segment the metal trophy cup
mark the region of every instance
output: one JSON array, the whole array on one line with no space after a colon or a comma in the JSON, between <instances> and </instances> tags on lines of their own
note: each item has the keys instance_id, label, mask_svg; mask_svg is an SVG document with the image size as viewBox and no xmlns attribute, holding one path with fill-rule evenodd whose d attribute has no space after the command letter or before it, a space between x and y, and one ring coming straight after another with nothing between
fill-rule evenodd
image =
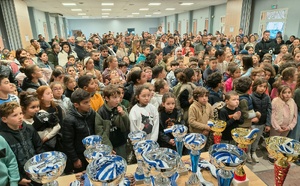
<instances>
[{"instance_id":1,"label":"metal trophy cup","mask_svg":"<svg viewBox=\"0 0 300 186\"><path fill-rule=\"evenodd\" d=\"M134 148L137 160L141 165L138 165L142 167L143 167L144 173L144 183L147 185L151 185L151 180L149 171L148 167L146 167L144 160L142 156L143 153L148 153L146 152L150 151L154 149L154 150L158 148L159 148L159 144L156 142L152 140L142 140L134 145Z\"/></svg>"},{"instance_id":2,"label":"metal trophy cup","mask_svg":"<svg viewBox=\"0 0 300 186\"><path fill-rule=\"evenodd\" d=\"M88 163L93 162L91 161L104 157L102 156L107 156L111 154L112 150L112 147L108 145L102 144L97 144L99 145L95 145L95 146L85 150L84 153L84 155Z\"/></svg>"},{"instance_id":3,"label":"metal trophy cup","mask_svg":"<svg viewBox=\"0 0 300 186\"><path fill-rule=\"evenodd\" d=\"M176 173L178 166L179 166L180 158L179 154L175 151L171 149L167 148L158 148L153 150L152 150L142 154L142 156L146 165L150 171L150 173L154 178L154 185L161 186L171 186L171 181L169 178Z\"/></svg>"},{"instance_id":4,"label":"metal trophy cup","mask_svg":"<svg viewBox=\"0 0 300 186\"><path fill-rule=\"evenodd\" d=\"M167 129L164 130L165 133L170 133L172 132L173 137L174 135L176 145L176 149L181 158L182 157L183 145L183 138L186 136L188 129L186 126L182 125L173 125L171 128ZM181 175L185 175L188 174L188 171L184 164L182 160L180 161L180 165L178 169L178 173Z\"/></svg>"},{"instance_id":5,"label":"metal trophy cup","mask_svg":"<svg viewBox=\"0 0 300 186\"><path fill-rule=\"evenodd\" d=\"M24 169L29 178L38 183L44 184L42 185L44 186L58 186L58 182L54 180L56 179L62 174L65 168L66 164L67 157L64 153L56 151L51 151L49 152L42 153L34 156L27 161L24 166Z\"/></svg>"},{"instance_id":6,"label":"metal trophy cup","mask_svg":"<svg viewBox=\"0 0 300 186\"><path fill-rule=\"evenodd\" d=\"M86 149L88 149L95 146L95 145L100 144L101 144L102 140L102 137L99 135L92 135L85 137L82 141L82 142Z\"/></svg>"},{"instance_id":7,"label":"metal trophy cup","mask_svg":"<svg viewBox=\"0 0 300 186\"><path fill-rule=\"evenodd\" d=\"M138 142L142 140L145 140L147 134L145 133L147 132L141 131L134 131L129 133L128 138L130 139L133 146ZM141 161L137 159L137 162L138 166L134 175L135 181L136 179L136 184L143 184L144 180L144 174L142 166L142 162ZM135 152L135 154L137 158L137 154Z\"/></svg>"},{"instance_id":8,"label":"metal trophy cup","mask_svg":"<svg viewBox=\"0 0 300 186\"><path fill-rule=\"evenodd\" d=\"M197 175L198 164L200 155L201 154L200 150L205 146L206 142L207 139L205 135L197 133L189 133L184 139L184 143L186 148L190 150L191 150L190 155L190 157L192 165L192 174L189 178L189 179L186 183L187 186L197 186L201 185L200 179Z\"/></svg>"},{"instance_id":9,"label":"metal trophy cup","mask_svg":"<svg viewBox=\"0 0 300 186\"><path fill-rule=\"evenodd\" d=\"M226 126L226 122L218 119L218 110L219 110L226 105L225 104L224 102L217 102L211 107L213 107L214 115L213 120L208 121L208 125L210 126L213 133L214 144L219 144L221 141L222 136L222 132L225 130Z\"/></svg>"},{"instance_id":10,"label":"metal trophy cup","mask_svg":"<svg viewBox=\"0 0 300 186\"><path fill-rule=\"evenodd\" d=\"M290 167L290 163L288 162L292 162L296 160L300 154L300 145L299 141L290 138L279 136L271 136L273 137L266 138L265 142L266 140L267 149L271 156L276 159L276 160L274 164L275 184L277 186L283 186L286 177Z\"/></svg>"},{"instance_id":11,"label":"metal trophy cup","mask_svg":"<svg viewBox=\"0 0 300 186\"><path fill-rule=\"evenodd\" d=\"M119 184L124 178L126 172L127 166L126 160L124 159L120 156L115 155L112 155L108 156L104 156L100 159L94 160L87 166L86 172L93 186L115 186Z\"/></svg>"},{"instance_id":12,"label":"metal trophy cup","mask_svg":"<svg viewBox=\"0 0 300 186\"><path fill-rule=\"evenodd\" d=\"M257 132L260 130L256 128L252 129L240 128L235 128L234 130L233 128L231 132L233 140L238 143L238 147L245 151L245 153L247 153L248 147L248 145L252 144L255 140L257 136ZM245 172L243 168L244 163L237 167L237 168L234 173L234 179L238 181L246 181L246 176Z\"/></svg>"},{"instance_id":13,"label":"metal trophy cup","mask_svg":"<svg viewBox=\"0 0 300 186\"><path fill-rule=\"evenodd\" d=\"M244 163L246 161L247 157L246 153L241 149L234 145L220 143L222 144L216 144L212 145L209 149L209 153L212 164L216 166L217 169L218 167L217 173L218 185L221 186L230 186L233 178L233 175L232 170Z\"/></svg>"}]
</instances>

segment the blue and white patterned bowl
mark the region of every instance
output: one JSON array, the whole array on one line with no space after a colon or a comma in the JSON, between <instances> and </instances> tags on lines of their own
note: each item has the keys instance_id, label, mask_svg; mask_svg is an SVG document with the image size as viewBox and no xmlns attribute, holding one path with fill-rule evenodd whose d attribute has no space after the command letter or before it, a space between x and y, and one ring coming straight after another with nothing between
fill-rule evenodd
<instances>
[{"instance_id":1,"label":"blue and white patterned bowl","mask_svg":"<svg viewBox=\"0 0 300 186\"><path fill-rule=\"evenodd\" d=\"M61 152L55 151L51 151L49 152L42 153L34 156L27 161L24 166L24 169L27 175L34 181L38 183L42 183L43 184L51 182L58 178L63 172L65 168L67 158L65 154Z\"/></svg>"},{"instance_id":2,"label":"blue and white patterned bowl","mask_svg":"<svg viewBox=\"0 0 300 186\"><path fill-rule=\"evenodd\" d=\"M188 128L186 126L182 125L175 125L173 126L172 135L176 138L181 138L181 139L186 136L187 132L188 132Z\"/></svg>"},{"instance_id":3,"label":"blue and white patterned bowl","mask_svg":"<svg viewBox=\"0 0 300 186\"><path fill-rule=\"evenodd\" d=\"M99 144L87 149L84 151L84 155L86 159L89 163L94 160L101 158L104 156L110 155L112 151L112 147L108 145L103 144Z\"/></svg>"},{"instance_id":4,"label":"blue and white patterned bowl","mask_svg":"<svg viewBox=\"0 0 300 186\"><path fill-rule=\"evenodd\" d=\"M134 145L138 142L142 140L145 140L147 133L143 131L133 131L128 134L128 138L130 139L132 144Z\"/></svg>"},{"instance_id":5,"label":"blue and white patterned bowl","mask_svg":"<svg viewBox=\"0 0 300 186\"><path fill-rule=\"evenodd\" d=\"M100 185L115 186L119 184L123 179L126 172L127 166L127 164L125 160L120 156L114 155L110 155L108 156L104 156L100 159L95 160L90 163L87 167L86 172L90 180L94 186Z\"/></svg>"},{"instance_id":6,"label":"blue and white patterned bowl","mask_svg":"<svg viewBox=\"0 0 300 186\"><path fill-rule=\"evenodd\" d=\"M138 159L142 159L141 154L149 151L155 149L159 148L159 144L156 142L152 140L143 140L138 142L134 145L134 149Z\"/></svg>"},{"instance_id":7,"label":"blue and white patterned bowl","mask_svg":"<svg viewBox=\"0 0 300 186\"><path fill-rule=\"evenodd\" d=\"M216 144L212 145L209 149L209 153L212 164L216 166L216 168L217 168L230 171L231 170L242 164L246 161L247 157L246 153L241 149L234 145L222 143L220 144Z\"/></svg>"},{"instance_id":8,"label":"blue and white patterned bowl","mask_svg":"<svg viewBox=\"0 0 300 186\"><path fill-rule=\"evenodd\" d=\"M184 139L183 139L185 147L190 150L196 150L194 151L200 150L205 146L207 139L205 135L197 133L191 133L187 135L186 135Z\"/></svg>"},{"instance_id":9,"label":"blue and white patterned bowl","mask_svg":"<svg viewBox=\"0 0 300 186\"><path fill-rule=\"evenodd\" d=\"M86 149L90 148L94 146L102 143L102 137L99 135L92 135L85 137L82 141L82 142Z\"/></svg>"}]
</instances>

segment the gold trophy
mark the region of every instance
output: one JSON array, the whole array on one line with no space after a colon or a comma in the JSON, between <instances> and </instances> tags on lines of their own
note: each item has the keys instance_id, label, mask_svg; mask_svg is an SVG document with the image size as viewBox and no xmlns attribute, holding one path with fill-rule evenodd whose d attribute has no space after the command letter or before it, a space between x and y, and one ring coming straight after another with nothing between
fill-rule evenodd
<instances>
[{"instance_id":1,"label":"gold trophy","mask_svg":"<svg viewBox=\"0 0 300 186\"><path fill-rule=\"evenodd\" d=\"M272 157L276 159L275 163L274 164L275 184L277 186L281 186L283 185L288 172L290 167L290 163L288 162L293 162L298 159L298 157L300 154L300 145L299 141L289 138L281 136L273 136L266 139L267 150Z\"/></svg>"},{"instance_id":2,"label":"gold trophy","mask_svg":"<svg viewBox=\"0 0 300 186\"><path fill-rule=\"evenodd\" d=\"M259 129L255 128L251 130L252 129L240 128L234 128L236 129L232 129L231 134L232 134L232 138L238 143L238 147L242 149L247 153L248 147L248 145L252 144L255 140L257 135L257 131L258 133ZM234 178L233 182L235 186L236 184L237 186L238 182L243 182L247 181L245 172L243 168L243 165L246 163L243 163L237 167L234 173Z\"/></svg>"},{"instance_id":3,"label":"gold trophy","mask_svg":"<svg viewBox=\"0 0 300 186\"><path fill-rule=\"evenodd\" d=\"M214 144L219 144L221 141L222 136L222 132L225 130L226 126L226 122L218 119L218 110L219 110L226 105L225 104L224 102L217 102L211 107L213 107L214 115L213 120L208 121L208 125L210 126L213 133Z\"/></svg>"}]
</instances>

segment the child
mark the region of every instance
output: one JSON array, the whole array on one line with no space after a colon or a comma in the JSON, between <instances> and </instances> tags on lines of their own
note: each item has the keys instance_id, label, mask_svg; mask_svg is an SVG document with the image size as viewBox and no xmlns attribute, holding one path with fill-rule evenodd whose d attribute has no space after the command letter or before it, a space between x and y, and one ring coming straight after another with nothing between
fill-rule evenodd
<instances>
[{"instance_id":1,"label":"child","mask_svg":"<svg viewBox=\"0 0 300 186\"><path fill-rule=\"evenodd\" d=\"M180 111L175 107L175 102L176 98L172 93L168 92L163 95L162 99L162 103L159 107L159 122L160 124L159 129L159 133L158 142L161 148L162 147L163 147L175 149L175 145L174 136L171 134L165 134L163 130L172 127L173 125L182 123L181 117L182 115Z\"/></svg>"},{"instance_id":2,"label":"child","mask_svg":"<svg viewBox=\"0 0 300 186\"><path fill-rule=\"evenodd\" d=\"M221 89L223 88L222 75L222 74L218 72L211 73L208 77L206 82L208 91L209 91L209 98L208 102L212 105L213 105L218 102L223 101L223 93Z\"/></svg>"},{"instance_id":3,"label":"child","mask_svg":"<svg viewBox=\"0 0 300 186\"><path fill-rule=\"evenodd\" d=\"M253 60L251 56L243 56L242 59L242 65L243 69L241 77L250 77L252 69L253 69Z\"/></svg>"},{"instance_id":4,"label":"child","mask_svg":"<svg viewBox=\"0 0 300 186\"><path fill-rule=\"evenodd\" d=\"M70 75L71 76L75 79L77 79L77 75L76 70L74 66L68 66L66 69L66 75Z\"/></svg>"},{"instance_id":5,"label":"child","mask_svg":"<svg viewBox=\"0 0 300 186\"><path fill-rule=\"evenodd\" d=\"M194 83L196 86L203 86L202 73L200 68L196 68L194 69L195 73L196 79Z\"/></svg>"},{"instance_id":6,"label":"child","mask_svg":"<svg viewBox=\"0 0 300 186\"><path fill-rule=\"evenodd\" d=\"M151 103L158 109L159 105L161 105L162 101L162 97L165 93L169 92L169 86L167 82L163 79L159 79L155 82L154 87L154 89L155 93L153 97L150 102Z\"/></svg>"},{"instance_id":7,"label":"child","mask_svg":"<svg viewBox=\"0 0 300 186\"><path fill-rule=\"evenodd\" d=\"M126 78L126 76L128 72L128 64L124 62L120 62L118 65L120 70L121 70L122 74L122 76Z\"/></svg>"},{"instance_id":8,"label":"child","mask_svg":"<svg viewBox=\"0 0 300 186\"><path fill-rule=\"evenodd\" d=\"M64 93L65 96L69 98L71 98L71 95L74 91L77 85L75 79L71 76L65 76L64 79L64 86L66 87Z\"/></svg>"},{"instance_id":9,"label":"child","mask_svg":"<svg viewBox=\"0 0 300 186\"><path fill-rule=\"evenodd\" d=\"M122 85L118 85L118 88L120 92L120 96L121 104L122 105L126 108L126 111L128 111L129 107L130 104L128 100L122 98L124 98L124 86Z\"/></svg>"},{"instance_id":10,"label":"child","mask_svg":"<svg viewBox=\"0 0 300 186\"><path fill-rule=\"evenodd\" d=\"M241 72L240 68L236 65L231 65L231 62L229 66L228 65L228 70L230 77L226 80L225 85L225 92L229 92L229 91L233 90L233 81L241 76Z\"/></svg>"},{"instance_id":11,"label":"child","mask_svg":"<svg viewBox=\"0 0 300 186\"><path fill-rule=\"evenodd\" d=\"M138 64L143 61L145 61L147 56L149 55L150 51L150 46L148 45L143 45L142 48L142 52L139 56L137 60L136 64Z\"/></svg>"},{"instance_id":12,"label":"child","mask_svg":"<svg viewBox=\"0 0 300 186\"><path fill-rule=\"evenodd\" d=\"M15 95L11 94L11 93L13 89L9 80L5 75L0 74L0 105L6 102L14 101L19 102L19 98Z\"/></svg>"},{"instance_id":13,"label":"child","mask_svg":"<svg viewBox=\"0 0 300 186\"><path fill-rule=\"evenodd\" d=\"M133 107L131 109L129 114L130 122L130 131L136 131L141 130L147 133L146 139L150 139L157 142L159 130L159 118L157 109L151 104L149 104L150 100L150 90L145 85L141 85L136 88L134 96L132 103Z\"/></svg>"},{"instance_id":14,"label":"child","mask_svg":"<svg viewBox=\"0 0 300 186\"><path fill-rule=\"evenodd\" d=\"M155 66L152 70L153 74L152 72L152 78L151 83L154 84L157 79L165 79L166 77L166 72L162 66Z\"/></svg>"},{"instance_id":15,"label":"child","mask_svg":"<svg viewBox=\"0 0 300 186\"><path fill-rule=\"evenodd\" d=\"M77 62L76 63L76 69L78 74L80 75L82 72L84 68L84 66L83 62L79 61Z\"/></svg>"},{"instance_id":16,"label":"child","mask_svg":"<svg viewBox=\"0 0 300 186\"><path fill-rule=\"evenodd\" d=\"M241 109L237 106L239 106L239 96L237 92L235 91L230 91L225 94L225 100L226 106L220 109L218 116L219 116L219 119L226 122L226 127L224 131L222 132L222 136L221 143L226 143L236 145L236 143L233 139L231 134L231 130L238 127L239 125L243 124L244 120L242 115L241 113Z\"/></svg>"},{"instance_id":17,"label":"child","mask_svg":"<svg viewBox=\"0 0 300 186\"><path fill-rule=\"evenodd\" d=\"M252 89L252 94L250 95L253 103L253 108L255 112L259 112L261 113L261 117L260 117L258 122L252 124L252 128L257 128L260 130L259 131L256 138L254 142L249 146L248 151L250 151L252 158L256 163L259 163L259 160L256 154L257 147L261 137L264 131L267 132L271 131L270 130L271 122L271 115L272 109L270 97L265 93L267 89L268 85L267 84L267 80L266 80L262 78L258 78L253 82Z\"/></svg>"},{"instance_id":18,"label":"child","mask_svg":"<svg viewBox=\"0 0 300 186\"><path fill-rule=\"evenodd\" d=\"M151 82L152 78L152 68L148 66L147 66L143 68L144 73L145 72L147 80L147 82Z\"/></svg>"},{"instance_id":19,"label":"child","mask_svg":"<svg viewBox=\"0 0 300 186\"><path fill-rule=\"evenodd\" d=\"M20 61L21 68L20 66L19 72L16 73L15 79L17 80L18 84L18 86L21 86L23 82L24 78L26 78L26 76L24 72L25 72L25 68L29 67L31 64L30 59L26 57L22 57L19 61Z\"/></svg>"},{"instance_id":20,"label":"child","mask_svg":"<svg viewBox=\"0 0 300 186\"><path fill-rule=\"evenodd\" d=\"M294 129L289 132L288 137L294 139L298 141L300 140L300 76L297 77L296 89L294 93L294 101L295 101L297 105L298 111L297 123ZM299 163L299 160L298 161Z\"/></svg>"},{"instance_id":21,"label":"child","mask_svg":"<svg viewBox=\"0 0 300 186\"><path fill-rule=\"evenodd\" d=\"M20 178L18 170L18 166L16 158L8 143L6 141L1 135L0 137L0 173L1 177L0 178L0 182L3 186L7 185L14 186L18 186L18 181L19 183Z\"/></svg>"},{"instance_id":22,"label":"child","mask_svg":"<svg viewBox=\"0 0 300 186\"><path fill-rule=\"evenodd\" d=\"M30 180L30 178L26 174L24 168L25 163L31 158L35 155L44 152L42 146L42 142L38 134L32 126L27 124L23 122L23 117L22 110L18 103L14 101L6 103L0 105L1 128L0 134L8 143L11 149L14 153L16 157L18 165L20 176L19 185L28 185L26 184L40 185Z\"/></svg>"},{"instance_id":23,"label":"child","mask_svg":"<svg viewBox=\"0 0 300 186\"><path fill-rule=\"evenodd\" d=\"M72 55L70 55L67 57L68 61L65 66L65 68L69 67L70 66L75 66L75 57Z\"/></svg>"},{"instance_id":24,"label":"child","mask_svg":"<svg viewBox=\"0 0 300 186\"><path fill-rule=\"evenodd\" d=\"M38 98L38 96L36 92L31 92L31 93L23 91L23 92L20 93L20 105L22 109L23 115L23 121L27 124L28 124L32 125L34 121L33 118L36 113L40 110L40 102Z\"/></svg>"},{"instance_id":25,"label":"child","mask_svg":"<svg viewBox=\"0 0 300 186\"><path fill-rule=\"evenodd\" d=\"M127 81L129 85L125 86L125 90L124 99L131 101L135 90L138 85L142 85L147 82L146 75L146 73L140 69L136 70L133 70L134 68L132 70L128 75Z\"/></svg>"},{"instance_id":26,"label":"child","mask_svg":"<svg viewBox=\"0 0 300 186\"><path fill-rule=\"evenodd\" d=\"M40 68L36 65L31 65L25 69L25 75L27 76L23 81L23 83L21 87L23 91L35 92L38 87L42 85L46 85L46 84L43 80L39 79L43 77L43 75Z\"/></svg>"},{"instance_id":27,"label":"child","mask_svg":"<svg viewBox=\"0 0 300 186\"><path fill-rule=\"evenodd\" d=\"M12 95L18 96L18 92L17 87L14 83L10 83L12 89L11 92Z\"/></svg>"},{"instance_id":28,"label":"child","mask_svg":"<svg viewBox=\"0 0 300 186\"><path fill-rule=\"evenodd\" d=\"M173 88L171 87L176 86L172 83L176 80L175 73L174 75L175 70L179 67L179 63L176 61L172 61L170 64L171 68L170 72L167 74L166 79L169 85L169 87Z\"/></svg>"},{"instance_id":29,"label":"child","mask_svg":"<svg viewBox=\"0 0 300 186\"><path fill-rule=\"evenodd\" d=\"M95 111L97 111L104 103L104 101L102 97L99 93L96 93L97 83L96 85L95 81L92 76L88 75L82 75L78 80L78 87L83 89L91 94L90 102L91 106L91 108Z\"/></svg>"},{"instance_id":30,"label":"child","mask_svg":"<svg viewBox=\"0 0 300 186\"><path fill-rule=\"evenodd\" d=\"M109 137L111 144L112 142L113 150L117 153L115 154L122 156L125 160L126 158L126 141L130 128L129 130L130 123L127 111L127 109L120 104L120 94L119 87L116 85L109 85L104 88L103 93L103 94L105 101L104 105L98 110L98 114L105 120L109 121L110 125L110 132Z\"/></svg>"},{"instance_id":31,"label":"child","mask_svg":"<svg viewBox=\"0 0 300 186\"><path fill-rule=\"evenodd\" d=\"M208 99L209 93L207 89L203 87L198 87L194 89L193 94L194 101L191 105L188 111L188 115L189 131L192 133L200 133L205 135L208 136L210 131L210 127L207 124L208 121L213 118L213 111L212 106L208 103Z\"/></svg>"},{"instance_id":32,"label":"child","mask_svg":"<svg viewBox=\"0 0 300 186\"><path fill-rule=\"evenodd\" d=\"M109 124L100 117L98 113L91 109L90 100L90 93L78 87L72 94L71 99L73 105L69 111L66 118L64 119L61 131L62 131L62 142L64 150L68 158L67 161L67 165L65 171L66 173L70 173L74 170L75 173L85 170L88 163L85 158L83 152L86 150L81 140L90 135L98 134L102 136L102 143L104 144L111 145L108 138L109 132Z\"/></svg>"},{"instance_id":33,"label":"child","mask_svg":"<svg viewBox=\"0 0 300 186\"><path fill-rule=\"evenodd\" d=\"M205 70L203 74L203 78L205 82L206 81L209 75L213 73L218 71L217 67L217 63L218 63L216 58L214 57L210 57L209 60L209 67L206 69Z\"/></svg>"}]
</instances>

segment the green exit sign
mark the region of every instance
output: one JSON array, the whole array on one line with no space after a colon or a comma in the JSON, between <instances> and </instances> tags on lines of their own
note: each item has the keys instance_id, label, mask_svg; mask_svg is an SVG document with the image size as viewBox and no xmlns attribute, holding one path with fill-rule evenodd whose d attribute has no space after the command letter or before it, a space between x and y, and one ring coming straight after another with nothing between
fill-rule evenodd
<instances>
[{"instance_id":1,"label":"green exit sign","mask_svg":"<svg viewBox=\"0 0 300 186\"><path fill-rule=\"evenodd\" d=\"M271 5L272 10L273 9L277 9L277 5Z\"/></svg>"}]
</instances>

